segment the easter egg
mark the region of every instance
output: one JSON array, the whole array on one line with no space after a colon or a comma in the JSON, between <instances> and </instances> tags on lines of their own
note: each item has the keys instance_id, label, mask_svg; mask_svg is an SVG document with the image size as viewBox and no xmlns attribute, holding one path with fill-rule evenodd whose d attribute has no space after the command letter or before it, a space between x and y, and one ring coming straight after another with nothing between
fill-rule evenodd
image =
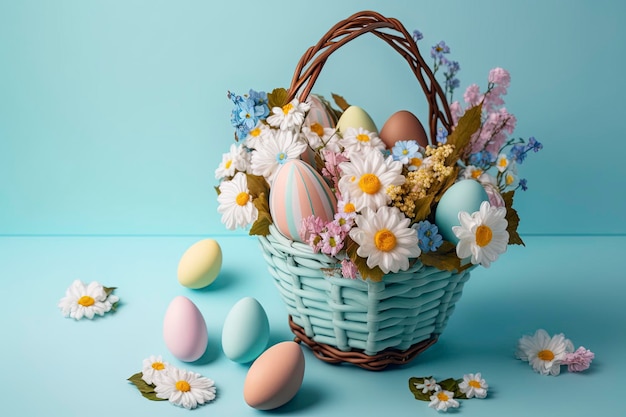
<instances>
[{"instance_id":1,"label":"easter egg","mask_svg":"<svg viewBox=\"0 0 626 417\"><path fill-rule=\"evenodd\" d=\"M266 349L269 338L269 321L264 309L256 299L251 297L245 297L238 301L231 309L227 315L223 325L222 340L222 348L225 356L235 362L242 363L247 363L253 361Z\"/></svg>"},{"instance_id":2,"label":"easter egg","mask_svg":"<svg viewBox=\"0 0 626 417\"><path fill-rule=\"evenodd\" d=\"M306 102L310 105L310 108L305 119L305 124L312 125L316 123L325 128L335 128L336 122L335 114L329 110L327 106L321 98L316 95L310 94Z\"/></svg>"},{"instance_id":3,"label":"easter egg","mask_svg":"<svg viewBox=\"0 0 626 417\"><path fill-rule=\"evenodd\" d=\"M163 325L163 335L165 343L170 352L177 358L186 362L191 362L200 358L204 353L207 347L208 339L207 329L205 321L200 311L192 301L183 296L177 296L170 303L165 314Z\"/></svg>"},{"instance_id":4,"label":"easter egg","mask_svg":"<svg viewBox=\"0 0 626 417\"><path fill-rule=\"evenodd\" d=\"M269 410L277 408L289 402L299 390L303 380L305 367L304 356L300 345L291 341L279 343L269 348L256 359L250 367L244 382L243 392L246 403L253 408L260 410Z\"/></svg>"},{"instance_id":5,"label":"easter egg","mask_svg":"<svg viewBox=\"0 0 626 417\"><path fill-rule=\"evenodd\" d=\"M489 198L484 188L479 182L472 179L465 179L454 184L445 191L440 200L437 206L435 214L435 222L443 239L456 244L459 240L453 232L451 227L461 225L457 215L461 210L470 214L479 210L480 206L483 201L489 201Z\"/></svg>"},{"instance_id":6,"label":"easter egg","mask_svg":"<svg viewBox=\"0 0 626 417\"><path fill-rule=\"evenodd\" d=\"M428 145L428 137L423 126L416 116L407 110L403 110L395 113L385 122L379 134L380 139L384 142L387 148L391 149L397 141L405 141L412 140L416 141L420 146L425 147Z\"/></svg>"},{"instance_id":7,"label":"easter egg","mask_svg":"<svg viewBox=\"0 0 626 417\"><path fill-rule=\"evenodd\" d=\"M301 160L294 159L284 163L277 172L271 187L269 199L269 206L274 225L285 236L292 240L302 242L300 231L302 219L312 215L318 216L323 220L328 222L333 220L337 204L336 197L324 179L313 167Z\"/></svg>"},{"instance_id":8,"label":"easter egg","mask_svg":"<svg viewBox=\"0 0 626 417\"><path fill-rule=\"evenodd\" d=\"M197 289L205 287L213 283L220 271L222 263L222 253L221 248L217 241L210 239L204 239L195 243L186 250L180 259L177 272L179 283L188 288Z\"/></svg>"},{"instance_id":9,"label":"easter egg","mask_svg":"<svg viewBox=\"0 0 626 417\"><path fill-rule=\"evenodd\" d=\"M379 133L371 117L361 108L357 106L349 106L343 113L338 120L336 128L342 136L348 128L356 128L354 129L362 128L371 132Z\"/></svg>"}]
</instances>

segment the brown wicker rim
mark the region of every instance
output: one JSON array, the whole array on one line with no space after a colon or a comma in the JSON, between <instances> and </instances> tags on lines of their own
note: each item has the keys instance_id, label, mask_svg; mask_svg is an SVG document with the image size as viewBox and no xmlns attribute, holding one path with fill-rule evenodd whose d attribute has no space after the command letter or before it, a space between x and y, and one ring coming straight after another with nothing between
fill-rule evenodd
<instances>
[{"instance_id":1,"label":"brown wicker rim","mask_svg":"<svg viewBox=\"0 0 626 417\"><path fill-rule=\"evenodd\" d=\"M299 93L299 100L304 102L310 93L324 65L331 54L352 40L366 33L372 33L386 42L405 58L417 79L427 99L429 108L429 131L431 144L435 144L438 122L449 132L451 132L451 112L444 92L431 70L422 57L413 38L399 21L393 18L387 18L376 12L370 11L361 11L336 24L321 38L317 44L308 48L297 65L288 93L287 101L291 101Z\"/></svg>"}]
</instances>

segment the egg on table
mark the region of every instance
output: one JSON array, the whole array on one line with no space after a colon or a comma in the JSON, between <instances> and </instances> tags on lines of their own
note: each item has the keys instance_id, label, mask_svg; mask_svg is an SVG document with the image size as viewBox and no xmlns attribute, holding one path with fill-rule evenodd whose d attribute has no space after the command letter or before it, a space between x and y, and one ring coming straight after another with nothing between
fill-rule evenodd
<instances>
[{"instance_id":1,"label":"egg on table","mask_svg":"<svg viewBox=\"0 0 626 417\"><path fill-rule=\"evenodd\" d=\"M303 238L300 233L302 219L312 215L316 215L326 222L333 220L337 204L335 195L325 180L313 167L301 160L294 159L286 162L280 167L273 181L269 198L269 208L275 227L284 235L294 241L302 242Z\"/></svg>"},{"instance_id":2,"label":"egg on table","mask_svg":"<svg viewBox=\"0 0 626 417\"><path fill-rule=\"evenodd\" d=\"M480 206L483 201L489 201L488 195L484 188L478 181L471 179L466 179L457 182L447 189L442 196L436 208L435 215L435 222L443 239L456 244L459 240L452 230L452 226L459 226L460 222L458 217L459 211L464 211L470 214L480 209Z\"/></svg>"},{"instance_id":3,"label":"egg on table","mask_svg":"<svg viewBox=\"0 0 626 417\"><path fill-rule=\"evenodd\" d=\"M200 358L206 351L208 340L208 334L205 319L195 304L189 298L182 296L177 296L170 303L166 311L163 322L163 335L165 343L170 352L177 358L186 362L192 362Z\"/></svg>"},{"instance_id":4,"label":"egg on table","mask_svg":"<svg viewBox=\"0 0 626 417\"><path fill-rule=\"evenodd\" d=\"M244 382L243 394L245 402L250 406L259 410L269 410L277 408L289 402L297 393L303 381L305 366L304 356L300 345L292 341L285 341L277 344L269 348L256 359L250 367Z\"/></svg>"},{"instance_id":5,"label":"egg on table","mask_svg":"<svg viewBox=\"0 0 626 417\"><path fill-rule=\"evenodd\" d=\"M235 362L242 363L247 363L254 360L266 349L269 338L269 321L265 311L259 302L254 297L245 297L236 302L228 313L223 324L222 339L222 349L226 357Z\"/></svg>"},{"instance_id":6,"label":"egg on table","mask_svg":"<svg viewBox=\"0 0 626 417\"><path fill-rule=\"evenodd\" d=\"M204 239L195 243L186 250L180 259L177 272L179 283L187 288L196 289L202 288L212 284L217 277L220 271L222 263L222 253L220 245L213 239Z\"/></svg>"}]
</instances>

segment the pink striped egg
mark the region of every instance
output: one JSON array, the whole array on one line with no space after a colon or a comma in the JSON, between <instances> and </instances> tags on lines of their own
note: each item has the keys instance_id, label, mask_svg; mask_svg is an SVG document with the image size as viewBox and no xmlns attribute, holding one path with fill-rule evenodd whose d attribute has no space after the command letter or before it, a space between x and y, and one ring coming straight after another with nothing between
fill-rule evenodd
<instances>
[{"instance_id":1,"label":"pink striped egg","mask_svg":"<svg viewBox=\"0 0 626 417\"><path fill-rule=\"evenodd\" d=\"M301 160L294 159L288 161L278 170L272 184L269 199L270 212L275 226L282 234L292 240L302 242L300 231L302 219L314 214L325 221L332 221L336 210L337 202L334 194L324 179L313 167Z\"/></svg>"},{"instance_id":2,"label":"pink striped egg","mask_svg":"<svg viewBox=\"0 0 626 417\"><path fill-rule=\"evenodd\" d=\"M336 124L336 117L329 111L320 98L316 95L311 94L308 98L307 103L311 106L307 114L305 123L308 125L313 125L315 122L326 128L334 128Z\"/></svg>"}]
</instances>

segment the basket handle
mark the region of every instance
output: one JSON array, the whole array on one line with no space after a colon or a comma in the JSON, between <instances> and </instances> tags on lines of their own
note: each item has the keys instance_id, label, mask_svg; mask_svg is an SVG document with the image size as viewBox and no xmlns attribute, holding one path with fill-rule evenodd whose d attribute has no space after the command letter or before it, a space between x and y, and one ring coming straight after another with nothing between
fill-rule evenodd
<instances>
[{"instance_id":1,"label":"basket handle","mask_svg":"<svg viewBox=\"0 0 626 417\"><path fill-rule=\"evenodd\" d=\"M310 93L328 57L341 47L361 35L370 32L386 42L405 58L421 86L429 104L429 114L430 144L436 143L437 126L438 122L449 132L451 132L451 114L445 94L431 70L422 57L414 40L404 27L397 19L387 18L373 11L361 11L338 23L329 30L320 40L317 44L307 49L297 65L288 93L287 102L291 101L300 92L299 101L305 101Z\"/></svg>"}]
</instances>

